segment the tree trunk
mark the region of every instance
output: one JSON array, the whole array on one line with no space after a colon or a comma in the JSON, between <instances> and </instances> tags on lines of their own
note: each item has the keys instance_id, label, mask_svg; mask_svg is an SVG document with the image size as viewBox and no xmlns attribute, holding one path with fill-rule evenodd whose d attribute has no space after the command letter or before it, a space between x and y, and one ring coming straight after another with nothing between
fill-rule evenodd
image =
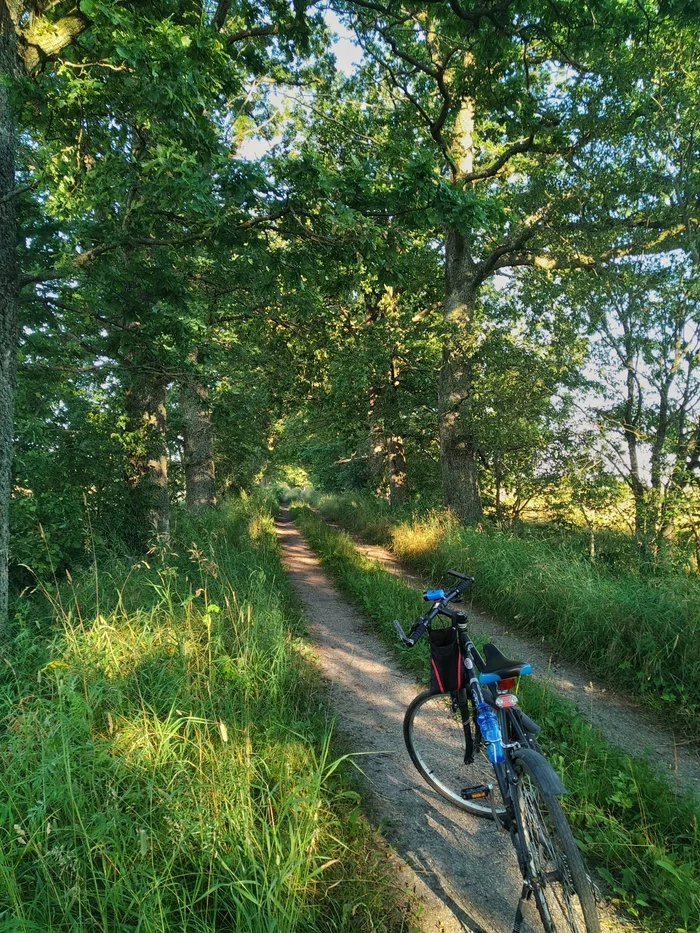
<instances>
[{"instance_id":1,"label":"tree trunk","mask_svg":"<svg viewBox=\"0 0 700 933\"><path fill-rule=\"evenodd\" d=\"M639 548L641 553L646 553L648 546L648 514L645 490L643 486L633 484L632 488L635 510L635 539Z\"/></svg>"},{"instance_id":2,"label":"tree trunk","mask_svg":"<svg viewBox=\"0 0 700 933\"><path fill-rule=\"evenodd\" d=\"M409 494L404 443L402 437L393 434L388 437L388 445L390 473L390 502L392 506L401 506L407 503Z\"/></svg>"},{"instance_id":3,"label":"tree trunk","mask_svg":"<svg viewBox=\"0 0 700 933\"><path fill-rule=\"evenodd\" d=\"M465 237L455 228L447 228L445 242L445 278L446 286L444 310L446 330L439 384L439 413L440 459L445 503L466 524L478 524L483 516L476 445L471 418L473 368L472 349L474 341L475 313L478 286L475 263ZM455 121L451 147L453 183L459 188L474 169L475 102L468 94L461 101ZM464 62L467 67L473 66L473 53L465 52Z\"/></svg>"},{"instance_id":4,"label":"tree trunk","mask_svg":"<svg viewBox=\"0 0 700 933\"><path fill-rule=\"evenodd\" d=\"M445 318L447 326L439 384L439 411L440 459L445 503L466 524L478 524L483 516L476 443L470 418L473 372L472 348L476 290L470 283L465 265L465 250L463 237L455 231L448 231L446 242L446 268L447 294L445 304Z\"/></svg>"},{"instance_id":5,"label":"tree trunk","mask_svg":"<svg viewBox=\"0 0 700 933\"><path fill-rule=\"evenodd\" d=\"M16 385L18 274L16 257L17 227L14 192L15 152L15 136L9 89L5 81L6 77L17 73L16 36L5 3L0 2L0 630L6 629L8 614L9 506L11 491L11 478L14 412Z\"/></svg>"},{"instance_id":6,"label":"tree trunk","mask_svg":"<svg viewBox=\"0 0 700 933\"><path fill-rule=\"evenodd\" d=\"M132 382L126 394L126 407L129 420L128 430L133 434L134 446L131 457L131 479L135 490L137 515L142 516L159 538L167 541L170 529L169 519L168 466L166 442L166 396L167 380L162 374L133 369Z\"/></svg>"},{"instance_id":7,"label":"tree trunk","mask_svg":"<svg viewBox=\"0 0 700 933\"><path fill-rule=\"evenodd\" d=\"M466 524L478 524L483 516L476 445L469 423L466 407L469 397L468 381L465 377L463 364L455 363L450 357L449 350L443 352L443 362L440 379L440 459L445 503Z\"/></svg>"},{"instance_id":8,"label":"tree trunk","mask_svg":"<svg viewBox=\"0 0 700 933\"><path fill-rule=\"evenodd\" d=\"M637 351L633 332L627 319L623 317L621 321L624 338L624 358L626 373L626 392L623 428L630 463L629 484L633 495L635 507L635 538L641 554L648 556L650 537L648 499L648 491L640 470L639 459L639 425L641 418L641 398L638 387L637 368Z\"/></svg>"},{"instance_id":9,"label":"tree trunk","mask_svg":"<svg viewBox=\"0 0 700 933\"><path fill-rule=\"evenodd\" d=\"M383 424L377 409L383 391L375 386L371 386L369 392L368 420L369 432L369 444L368 467L370 482L374 493L380 492L384 483L386 456L386 449Z\"/></svg>"},{"instance_id":10,"label":"tree trunk","mask_svg":"<svg viewBox=\"0 0 700 933\"><path fill-rule=\"evenodd\" d=\"M398 395L400 383L400 366L396 359L392 358L391 364L388 415L388 428L387 447L389 466L390 502L392 506L401 506L407 503L409 494L405 450L403 438L396 429L400 427L400 408Z\"/></svg>"},{"instance_id":11,"label":"tree trunk","mask_svg":"<svg viewBox=\"0 0 700 933\"><path fill-rule=\"evenodd\" d=\"M189 512L198 512L216 504L215 469L213 455L213 435L207 387L196 383L181 386L180 402L184 426L184 459L186 504Z\"/></svg>"},{"instance_id":12,"label":"tree trunk","mask_svg":"<svg viewBox=\"0 0 700 933\"><path fill-rule=\"evenodd\" d=\"M497 457L494 464L495 492L495 497L494 501L495 507L495 514L496 520L499 525L502 524L503 518L502 495L502 469L500 459Z\"/></svg>"}]
</instances>

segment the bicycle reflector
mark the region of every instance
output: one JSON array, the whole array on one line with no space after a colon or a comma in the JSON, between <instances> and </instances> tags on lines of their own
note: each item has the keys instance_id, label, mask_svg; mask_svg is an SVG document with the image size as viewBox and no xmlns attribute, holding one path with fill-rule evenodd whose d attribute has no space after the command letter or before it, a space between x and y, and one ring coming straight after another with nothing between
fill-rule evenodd
<instances>
[{"instance_id":1,"label":"bicycle reflector","mask_svg":"<svg viewBox=\"0 0 700 933\"><path fill-rule=\"evenodd\" d=\"M497 690L500 692L506 692L513 689L515 686L515 678L507 678L501 680L497 682Z\"/></svg>"}]
</instances>

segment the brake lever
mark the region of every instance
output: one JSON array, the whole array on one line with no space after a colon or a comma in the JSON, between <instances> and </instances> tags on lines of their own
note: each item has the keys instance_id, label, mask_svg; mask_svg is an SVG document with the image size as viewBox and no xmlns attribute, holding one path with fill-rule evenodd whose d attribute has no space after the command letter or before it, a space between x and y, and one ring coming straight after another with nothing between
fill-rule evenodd
<instances>
[{"instance_id":1,"label":"brake lever","mask_svg":"<svg viewBox=\"0 0 700 933\"><path fill-rule=\"evenodd\" d=\"M402 643L408 647L414 647L414 641L407 636L404 631L399 620L395 619L393 622L394 627Z\"/></svg>"}]
</instances>

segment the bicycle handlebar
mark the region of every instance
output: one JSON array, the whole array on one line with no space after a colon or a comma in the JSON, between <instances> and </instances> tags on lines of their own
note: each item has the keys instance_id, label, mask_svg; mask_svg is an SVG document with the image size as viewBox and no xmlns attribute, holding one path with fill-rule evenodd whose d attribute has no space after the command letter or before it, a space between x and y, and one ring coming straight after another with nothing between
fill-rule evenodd
<instances>
[{"instance_id":1,"label":"bicycle handlebar","mask_svg":"<svg viewBox=\"0 0 700 933\"><path fill-rule=\"evenodd\" d=\"M474 578L449 569L448 574L458 578L463 581L447 593L441 590L437 591L427 590L424 594L424 599L435 599L434 605L425 616L420 616L415 620L408 636L404 632L399 620L394 620L393 624L402 643L411 649L422 638L427 630L432 619L441 612L448 603L456 598L463 591L474 583Z\"/></svg>"}]
</instances>

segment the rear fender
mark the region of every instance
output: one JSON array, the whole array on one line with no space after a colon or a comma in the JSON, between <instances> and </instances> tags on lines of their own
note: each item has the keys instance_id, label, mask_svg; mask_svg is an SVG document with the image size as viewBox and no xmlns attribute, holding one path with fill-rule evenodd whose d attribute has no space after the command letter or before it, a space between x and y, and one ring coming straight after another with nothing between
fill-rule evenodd
<instances>
[{"instance_id":1,"label":"rear fender","mask_svg":"<svg viewBox=\"0 0 700 933\"><path fill-rule=\"evenodd\" d=\"M562 796L568 793L557 774L544 757L533 749L520 748L512 754L515 761L521 761L539 782L544 791L554 796Z\"/></svg>"}]
</instances>

